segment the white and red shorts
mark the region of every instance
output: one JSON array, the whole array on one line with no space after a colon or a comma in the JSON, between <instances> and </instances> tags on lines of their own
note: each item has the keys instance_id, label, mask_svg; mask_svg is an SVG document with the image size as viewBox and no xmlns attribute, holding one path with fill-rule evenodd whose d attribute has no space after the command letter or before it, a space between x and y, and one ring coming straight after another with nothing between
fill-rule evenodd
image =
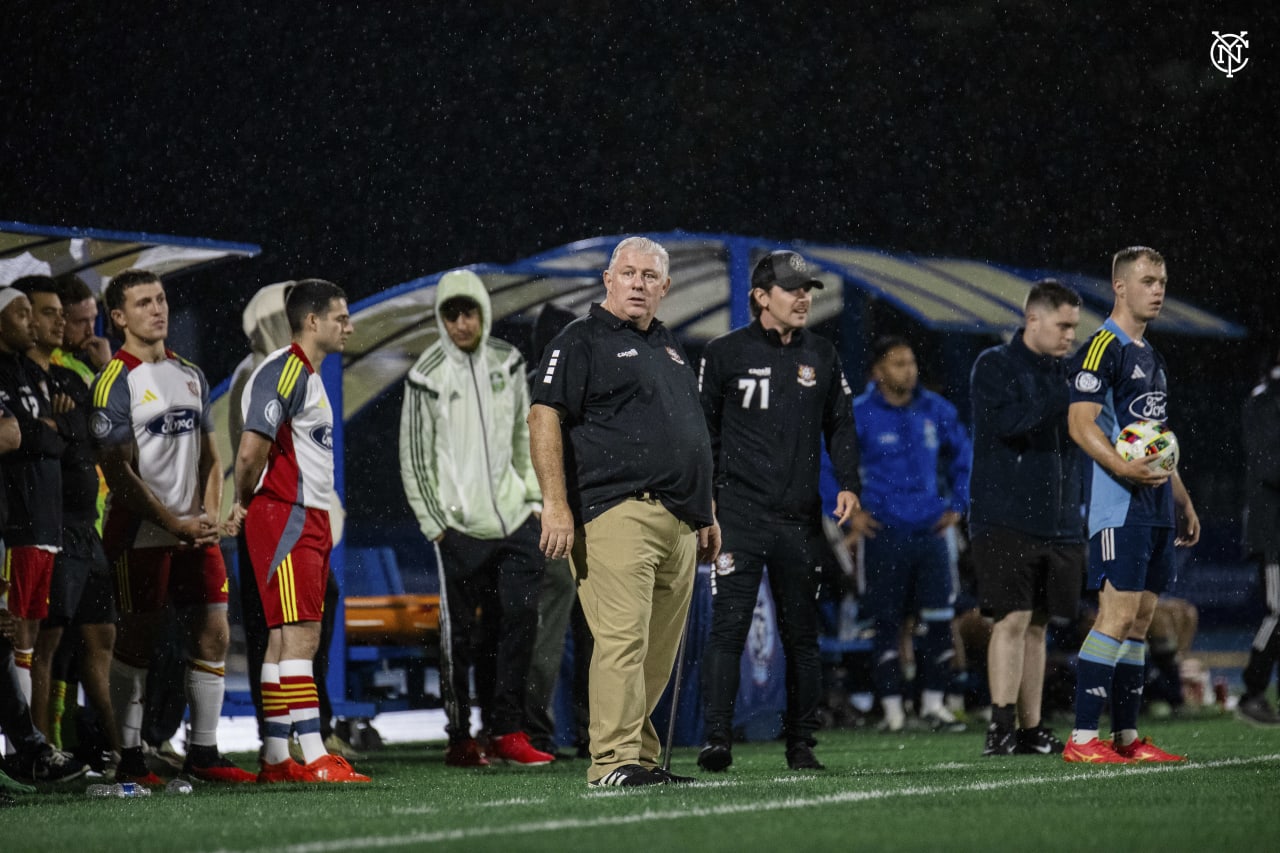
<instances>
[{"instance_id":1,"label":"white and red shorts","mask_svg":"<svg viewBox=\"0 0 1280 853\"><path fill-rule=\"evenodd\" d=\"M16 617L26 620L40 620L48 615L49 596L55 558L54 552L34 546L14 546L5 551L3 565L3 575L10 585L8 596L8 608Z\"/></svg>"},{"instance_id":2,"label":"white and red shorts","mask_svg":"<svg viewBox=\"0 0 1280 853\"><path fill-rule=\"evenodd\" d=\"M156 547L127 549L114 560L117 601L121 613L143 614L158 611L170 600L177 608L206 605L225 605L228 600L227 572L220 548L215 545L198 547Z\"/></svg>"},{"instance_id":3,"label":"white and red shorts","mask_svg":"<svg viewBox=\"0 0 1280 853\"><path fill-rule=\"evenodd\" d=\"M275 628L288 624L321 620L332 545L332 536L329 515L326 510L304 507L259 495L250 502L244 526L245 540L258 586L268 627Z\"/></svg>"}]
</instances>

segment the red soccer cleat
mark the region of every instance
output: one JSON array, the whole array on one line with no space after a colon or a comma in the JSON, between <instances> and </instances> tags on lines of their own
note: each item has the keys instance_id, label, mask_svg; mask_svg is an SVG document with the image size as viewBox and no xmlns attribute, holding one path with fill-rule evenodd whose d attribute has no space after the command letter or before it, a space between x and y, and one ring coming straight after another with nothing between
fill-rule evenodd
<instances>
[{"instance_id":1,"label":"red soccer cleat","mask_svg":"<svg viewBox=\"0 0 1280 853\"><path fill-rule=\"evenodd\" d=\"M301 764L290 757L281 762L273 764L262 762L260 771L257 777L258 784L293 783L311 781Z\"/></svg>"},{"instance_id":2,"label":"red soccer cleat","mask_svg":"<svg viewBox=\"0 0 1280 853\"><path fill-rule=\"evenodd\" d=\"M212 762L206 765L198 765L193 762L189 754L185 761L183 772L195 779L204 781L231 784L254 783L258 782L258 776L237 766L221 754L217 754Z\"/></svg>"},{"instance_id":3,"label":"red soccer cleat","mask_svg":"<svg viewBox=\"0 0 1280 853\"><path fill-rule=\"evenodd\" d=\"M1125 764L1130 763L1130 759L1123 756L1116 752L1110 741L1104 741L1096 737L1086 743L1080 744L1070 739L1065 746L1063 757L1064 761L1071 763L1110 764Z\"/></svg>"},{"instance_id":4,"label":"red soccer cleat","mask_svg":"<svg viewBox=\"0 0 1280 853\"><path fill-rule=\"evenodd\" d=\"M332 754L327 754L300 768L301 772L306 777L300 781L327 783L367 783L371 781L370 777L356 772L345 758Z\"/></svg>"},{"instance_id":5,"label":"red soccer cleat","mask_svg":"<svg viewBox=\"0 0 1280 853\"><path fill-rule=\"evenodd\" d=\"M1117 754L1133 762L1181 762L1186 760L1185 756L1177 755L1162 750L1152 742L1150 737L1143 737L1127 745L1115 744L1114 748Z\"/></svg>"},{"instance_id":6,"label":"red soccer cleat","mask_svg":"<svg viewBox=\"0 0 1280 853\"><path fill-rule=\"evenodd\" d=\"M140 785L149 787L158 786L162 787L166 784L164 780L152 771L148 770L142 774L136 774L123 771L117 768L114 778L116 782L123 783L134 783Z\"/></svg>"},{"instance_id":7,"label":"red soccer cleat","mask_svg":"<svg viewBox=\"0 0 1280 853\"><path fill-rule=\"evenodd\" d=\"M521 730L492 738L490 742L490 755L509 764L529 767L547 765L555 760L553 755L537 749L531 745L527 734Z\"/></svg>"}]
</instances>

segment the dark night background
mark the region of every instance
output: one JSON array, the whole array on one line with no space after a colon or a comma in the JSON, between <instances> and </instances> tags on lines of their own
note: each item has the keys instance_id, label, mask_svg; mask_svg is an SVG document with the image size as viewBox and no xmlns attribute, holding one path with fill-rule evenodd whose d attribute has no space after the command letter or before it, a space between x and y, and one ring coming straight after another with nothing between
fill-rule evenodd
<instances>
[{"instance_id":1,"label":"dark night background","mask_svg":"<svg viewBox=\"0 0 1280 853\"><path fill-rule=\"evenodd\" d=\"M985 2L913 4L595 3L474 4L386 3L270 4L270 12L222 4L5 4L0 40L5 116L0 142L0 219L259 243L263 255L175 279L172 290L193 340L180 344L218 383L242 355L239 315L246 298L263 283L317 274L341 283L355 300L423 274L479 261L504 262L588 236L679 228L853 244L1108 275L1111 251L1134 242L1154 245L1168 257L1171 291L1251 329L1244 342L1206 342L1152 333L1184 388L1185 476L1205 518L1233 528L1239 502L1238 406L1280 341L1271 269L1277 257L1273 129L1277 122L1275 42L1280 16L1274 4L1241 4L1170 13L1167 6ZM1248 65L1231 80L1209 63L1212 31L1249 33Z\"/></svg>"}]
</instances>

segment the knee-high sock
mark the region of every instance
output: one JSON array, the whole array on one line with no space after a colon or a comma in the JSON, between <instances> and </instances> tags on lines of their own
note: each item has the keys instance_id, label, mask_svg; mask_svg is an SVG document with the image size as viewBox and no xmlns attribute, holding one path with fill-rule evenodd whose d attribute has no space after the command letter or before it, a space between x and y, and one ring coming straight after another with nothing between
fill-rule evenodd
<instances>
[{"instance_id":1,"label":"knee-high sock","mask_svg":"<svg viewBox=\"0 0 1280 853\"><path fill-rule=\"evenodd\" d=\"M309 764L327 753L320 732L319 702L314 678L312 661L296 659L279 661L280 685L288 703L290 719L304 753L304 761Z\"/></svg>"},{"instance_id":2,"label":"knee-high sock","mask_svg":"<svg viewBox=\"0 0 1280 853\"><path fill-rule=\"evenodd\" d=\"M955 655L951 629L950 617L943 619L923 619L924 633L917 641L919 668L919 681L923 688L940 697L944 694L951 680L951 664Z\"/></svg>"},{"instance_id":3,"label":"knee-high sock","mask_svg":"<svg viewBox=\"0 0 1280 853\"><path fill-rule=\"evenodd\" d=\"M1128 639L1121 645L1113 676L1112 730L1123 745L1136 740L1138 715L1141 707L1145 677L1145 659L1146 643L1140 640Z\"/></svg>"},{"instance_id":4,"label":"knee-high sock","mask_svg":"<svg viewBox=\"0 0 1280 853\"><path fill-rule=\"evenodd\" d=\"M1120 655L1121 641L1110 637L1095 630L1091 630L1081 647L1078 659L1076 697L1076 717L1074 738L1078 736L1078 742L1089 740L1097 736L1102 709L1110 697L1114 678L1116 662Z\"/></svg>"},{"instance_id":5,"label":"knee-high sock","mask_svg":"<svg viewBox=\"0 0 1280 853\"><path fill-rule=\"evenodd\" d=\"M144 713L144 699L147 670L123 662L113 657L110 665L109 688L113 713L119 726L121 747L125 749L142 747L141 729Z\"/></svg>"},{"instance_id":6,"label":"knee-high sock","mask_svg":"<svg viewBox=\"0 0 1280 853\"><path fill-rule=\"evenodd\" d=\"M188 662L185 684L191 719L191 745L216 747L218 726L225 692L225 661L208 661L192 658Z\"/></svg>"},{"instance_id":7,"label":"knee-high sock","mask_svg":"<svg viewBox=\"0 0 1280 853\"><path fill-rule=\"evenodd\" d=\"M264 747L263 762L271 764L278 764L289 758L288 741L291 726L288 704L280 685L279 664L263 662L261 669L261 687L262 714L264 725Z\"/></svg>"},{"instance_id":8,"label":"knee-high sock","mask_svg":"<svg viewBox=\"0 0 1280 853\"><path fill-rule=\"evenodd\" d=\"M19 683L27 703L31 704L32 694L32 680L31 671L34 648L23 649L14 647L14 657L18 670Z\"/></svg>"}]
</instances>

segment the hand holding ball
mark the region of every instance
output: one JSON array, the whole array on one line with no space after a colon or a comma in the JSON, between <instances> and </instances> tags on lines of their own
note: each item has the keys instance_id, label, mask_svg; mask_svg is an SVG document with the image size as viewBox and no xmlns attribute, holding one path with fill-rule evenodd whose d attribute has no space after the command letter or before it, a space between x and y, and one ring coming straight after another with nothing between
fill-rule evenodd
<instances>
[{"instance_id":1,"label":"hand holding ball","mask_svg":"<svg viewBox=\"0 0 1280 853\"><path fill-rule=\"evenodd\" d=\"M1171 473L1175 471L1179 458L1179 446L1175 434L1162 422L1150 420L1141 420L1130 424L1121 431L1115 443L1116 450L1125 460L1144 459L1151 468Z\"/></svg>"}]
</instances>

